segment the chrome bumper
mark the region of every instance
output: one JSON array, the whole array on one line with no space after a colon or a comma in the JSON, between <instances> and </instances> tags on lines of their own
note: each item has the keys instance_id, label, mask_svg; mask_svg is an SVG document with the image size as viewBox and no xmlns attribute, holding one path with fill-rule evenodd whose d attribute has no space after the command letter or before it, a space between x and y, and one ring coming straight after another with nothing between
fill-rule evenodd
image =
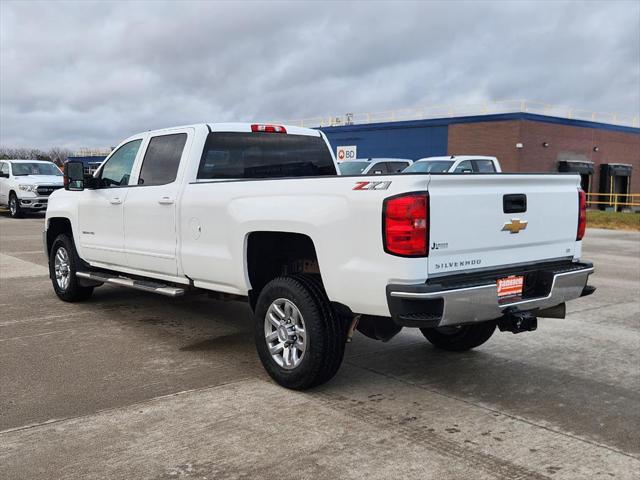
<instances>
[{"instance_id":1,"label":"chrome bumper","mask_svg":"<svg viewBox=\"0 0 640 480\"><path fill-rule=\"evenodd\" d=\"M593 292L584 293L589 275L595 270L590 264L581 264L585 267L554 273L550 288L547 294L531 298L525 298L506 303L499 303L495 280L488 283L461 288L455 288L437 291L422 291L414 286L407 288L400 286L389 286L387 292L389 307L395 322L404 326L432 327L465 324L497 319L509 312L537 311L554 307Z\"/></svg>"},{"instance_id":2,"label":"chrome bumper","mask_svg":"<svg viewBox=\"0 0 640 480\"><path fill-rule=\"evenodd\" d=\"M36 197L32 198L28 198L20 199L20 207L23 209L38 209L36 210L46 209L48 202L48 197Z\"/></svg>"}]
</instances>

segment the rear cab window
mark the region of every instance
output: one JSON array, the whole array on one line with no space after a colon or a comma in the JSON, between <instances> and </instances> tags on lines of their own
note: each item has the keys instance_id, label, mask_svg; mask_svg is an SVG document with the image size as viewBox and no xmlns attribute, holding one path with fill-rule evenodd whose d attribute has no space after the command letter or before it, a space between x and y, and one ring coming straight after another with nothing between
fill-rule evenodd
<instances>
[{"instance_id":1,"label":"rear cab window","mask_svg":"<svg viewBox=\"0 0 640 480\"><path fill-rule=\"evenodd\" d=\"M479 173L496 173L495 165L494 165L493 161L485 159L480 159L476 160L473 160L474 168L474 172Z\"/></svg>"},{"instance_id":2,"label":"rear cab window","mask_svg":"<svg viewBox=\"0 0 640 480\"><path fill-rule=\"evenodd\" d=\"M298 135L293 134L242 132L213 132L208 135L199 167L197 176L197 180L224 179L247 179L337 175L331 152L321 136Z\"/></svg>"}]
</instances>

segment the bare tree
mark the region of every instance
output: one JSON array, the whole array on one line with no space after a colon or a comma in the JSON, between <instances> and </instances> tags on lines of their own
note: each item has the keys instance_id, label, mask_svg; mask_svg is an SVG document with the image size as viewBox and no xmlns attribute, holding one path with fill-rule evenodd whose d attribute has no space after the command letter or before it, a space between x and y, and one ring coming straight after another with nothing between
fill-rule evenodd
<instances>
[{"instance_id":1,"label":"bare tree","mask_svg":"<svg viewBox=\"0 0 640 480\"><path fill-rule=\"evenodd\" d=\"M66 162L68 157L73 155L73 152L71 150L61 147L52 147L48 152L49 159L53 162L57 164L58 166L62 166Z\"/></svg>"},{"instance_id":2,"label":"bare tree","mask_svg":"<svg viewBox=\"0 0 640 480\"><path fill-rule=\"evenodd\" d=\"M38 149L32 148L22 148L0 147L0 158L5 159L28 159L47 160L51 160L48 154Z\"/></svg>"}]
</instances>

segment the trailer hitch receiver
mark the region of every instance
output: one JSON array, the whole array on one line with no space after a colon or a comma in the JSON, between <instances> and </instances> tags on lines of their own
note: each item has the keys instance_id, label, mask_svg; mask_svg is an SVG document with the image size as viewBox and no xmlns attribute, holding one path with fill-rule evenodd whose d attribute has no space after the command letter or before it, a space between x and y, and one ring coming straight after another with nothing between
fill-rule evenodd
<instances>
[{"instance_id":1,"label":"trailer hitch receiver","mask_svg":"<svg viewBox=\"0 0 640 480\"><path fill-rule=\"evenodd\" d=\"M537 318L532 312L507 312L503 317L498 320L498 327L500 331L509 331L515 334L528 331L535 331L537 328Z\"/></svg>"}]
</instances>

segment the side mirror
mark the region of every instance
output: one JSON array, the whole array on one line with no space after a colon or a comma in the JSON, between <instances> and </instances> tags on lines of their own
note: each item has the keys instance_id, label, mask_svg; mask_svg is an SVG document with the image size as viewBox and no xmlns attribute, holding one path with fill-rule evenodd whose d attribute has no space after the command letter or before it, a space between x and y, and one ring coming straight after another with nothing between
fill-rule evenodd
<instances>
[{"instance_id":1,"label":"side mirror","mask_svg":"<svg viewBox=\"0 0 640 480\"><path fill-rule=\"evenodd\" d=\"M78 191L84 190L84 163L77 161L68 161L64 166L64 186L65 190Z\"/></svg>"},{"instance_id":2,"label":"side mirror","mask_svg":"<svg viewBox=\"0 0 640 480\"><path fill-rule=\"evenodd\" d=\"M380 170L377 170L373 171L373 174L376 175L381 175L382 173L382 171Z\"/></svg>"},{"instance_id":3,"label":"side mirror","mask_svg":"<svg viewBox=\"0 0 640 480\"><path fill-rule=\"evenodd\" d=\"M4 173L0 172L0 178L9 178L9 173Z\"/></svg>"}]
</instances>

